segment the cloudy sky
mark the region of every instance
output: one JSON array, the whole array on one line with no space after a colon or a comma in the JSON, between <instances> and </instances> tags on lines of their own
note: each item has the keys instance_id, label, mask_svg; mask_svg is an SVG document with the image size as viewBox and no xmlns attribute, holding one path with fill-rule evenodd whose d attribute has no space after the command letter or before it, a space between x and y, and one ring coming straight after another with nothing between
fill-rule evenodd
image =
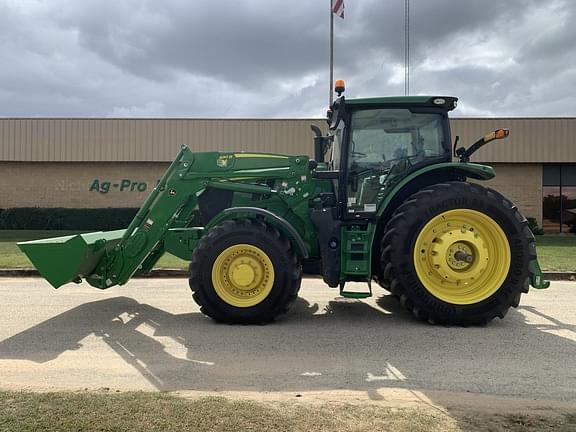
<instances>
[{"instance_id":1,"label":"cloudy sky","mask_svg":"<svg viewBox=\"0 0 576 432\"><path fill-rule=\"evenodd\" d=\"M328 98L328 48L329 0L0 0L0 116L291 117L323 116ZM575 116L576 108L576 0L411 0L411 94L451 94L461 98L457 116ZM347 97L403 95L404 27L404 0L345 0L346 19L336 19L335 76L347 80Z\"/></svg>"}]
</instances>

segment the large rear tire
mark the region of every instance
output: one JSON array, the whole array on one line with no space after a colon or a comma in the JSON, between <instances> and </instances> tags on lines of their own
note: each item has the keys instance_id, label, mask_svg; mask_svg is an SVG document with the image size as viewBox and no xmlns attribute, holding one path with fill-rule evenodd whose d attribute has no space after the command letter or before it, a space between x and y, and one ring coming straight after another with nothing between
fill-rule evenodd
<instances>
[{"instance_id":1,"label":"large rear tire","mask_svg":"<svg viewBox=\"0 0 576 432\"><path fill-rule=\"evenodd\" d=\"M193 297L203 313L220 322L250 324L260 324L269 322L286 312L296 299L301 283L301 266L287 238L275 228L262 222L254 220L229 220L215 227L201 239L193 253L190 269L190 287L193 293Z\"/></svg>"},{"instance_id":2,"label":"large rear tire","mask_svg":"<svg viewBox=\"0 0 576 432\"><path fill-rule=\"evenodd\" d=\"M482 325L496 317L503 318L510 307L518 306L521 294L529 291L529 262L536 257L534 239L525 219L514 204L497 192L479 185L460 182L451 182L431 186L411 196L396 210L386 227L381 246L382 282L415 317L434 323L461 325Z\"/></svg>"}]
</instances>

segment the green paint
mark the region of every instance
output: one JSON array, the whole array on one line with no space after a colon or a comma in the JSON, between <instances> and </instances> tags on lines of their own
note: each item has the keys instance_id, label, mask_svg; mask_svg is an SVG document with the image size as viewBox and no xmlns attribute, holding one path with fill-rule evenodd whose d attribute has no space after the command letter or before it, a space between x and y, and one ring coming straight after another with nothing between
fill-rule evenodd
<instances>
[{"instance_id":1,"label":"green paint","mask_svg":"<svg viewBox=\"0 0 576 432\"><path fill-rule=\"evenodd\" d=\"M537 289L547 289L550 285L550 281L545 280L541 268L537 259L535 259L530 262L531 272L532 272L531 279L531 286Z\"/></svg>"},{"instance_id":2,"label":"green paint","mask_svg":"<svg viewBox=\"0 0 576 432\"><path fill-rule=\"evenodd\" d=\"M450 111L455 108L454 104L457 98L446 96L398 96L396 97L382 97L362 98L346 99L345 104L354 108L361 106L380 108L386 108L394 106L426 107L445 108ZM445 100L445 104L438 104L441 100Z\"/></svg>"},{"instance_id":3,"label":"green paint","mask_svg":"<svg viewBox=\"0 0 576 432\"><path fill-rule=\"evenodd\" d=\"M134 219L126 230L110 233L93 233L72 238L61 238L28 242L19 245L50 283L57 288L65 283L84 278L93 286L103 288L124 284L137 272L143 272L151 268L166 250L180 257L190 259L193 250L203 231L201 228L187 229L200 196L208 186L235 191L233 206L254 206L265 208L285 218L308 244L315 241L315 234L308 216L308 204L314 190L314 183L308 170L308 156L257 157L254 153L249 155L217 152L193 153L185 145L144 203ZM119 189L130 190L131 180L125 179L119 183ZM102 190L102 181L92 183L94 189ZM270 179L274 179L274 187L262 186ZM238 172L251 174L238 181ZM318 250L316 245L310 249Z\"/></svg>"},{"instance_id":4,"label":"green paint","mask_svg":"<svg viewBox=\"0 0 576 432\"><path fill-rule=\"evenodd\" d=\"M434 172L448 172L457 173L464 177L480 180L488 180L495 177L495 171L491 166L472 163L446 162L427 166L416 171L405 177L400 178L393 188L388 191L378 209L377 216L380 218L392 200L406 185L420 176Z\"/></svg>"},{"instance_id":5,"label":"green paint","mask_svg":"<svg viewBox=\"0 0 576 432\"><path fill-rule=\"evenodd\" d=\"M371 290L370 292L356 292L346 291L342 290L341 292L340 290L340 295L345 298L360 299L368 298L372 296Z\"/></svg>"},{"instance_id":6,"label":"green paint","mask_svg":"<svg viewBox=\"0 0 576 432\"><path fill-rule=\"evenodd\" d=\"M372 275L371 262L371 254L373 238L376 224L372 223L364 227L355 225L349 226L342 226L341 233L341 279L347 279L350 277L363 277L370 279Z\"/></svg>"},{"instance_id":7,"label":"green paint","mask_svg":"<svg viewBox=\"0 0 576 432\"><path fill-rule=\"evenodd\" d=\"M228 218L259 217L253 213L239 214L220 213L202 227L190 227L198 213L198 199L208 188L232 191L232 207L253 207L264 209L285 220L298 234L291 233L274 218L268 216L268 223L274 224L290 238L300 237L311 259L321 259L318 235L310 217L310 206L318 204L322 193L333 192L334 184L331 180L314 179L307 155L293 156L249 153L216 152L194 153L184 145L175 159L151 192L126 230L94 233L21 243L19 245L45 278L56 288L66 283L85 279L92 285L102 289L124 284L135 274L149 271L166 251L189 261L196 246L203 235ZM378 198L378 206L373 218L347 222L340 227L340 243L335 247L341 261L339 272L342 295L361 299L372 293L352 293L344 290L345 281L370 281L373 270L371 266L375 232L381 218L394 199L410 182L434 172L447 172L460 178L489 179L495 176L492 167L473 163L432 163L410 174L387 175L386 188ZM392 107L400 105L421 106L438 106L433 97L378 98L346 100L346 104L358 107ZM125 178L115 182L96 178L89 185L89 192L106 194L112 191L136 193L147 190L147 183ZM537 261L532 263L534 287L545 287ZM445 98L447 111L452 106L454 98ZM329 164L320 164L319 169L326 169Z\"/></svg>"},{"instance_id":8,"label":"green paint","mask_svg":"<svg viewBox=\"0 0 576 432\"><path fill-rule=\"evenodd\" d=\"M81 277L89 275L100 260L113 250L114 246L119 242L122 237L124 230L105 232L98 232L83 234L18 243L19 248L23 251L45 279L56 288L70 282L76 281Z\"/></svg>"},{"instance_id":9,"label":"green paint","mask_svg":"<svg viewBox=\"0 0 576 432\"><path fill-rule=\"evenodd\" d=\"M165 251L182 259L189 261L191 260L192 253L201 237L204 231L204 227L194 227L190 228L170 228L163 239ZM148 268L143 271L149 271L152 267Z\"/></svg>"}]
</instances>

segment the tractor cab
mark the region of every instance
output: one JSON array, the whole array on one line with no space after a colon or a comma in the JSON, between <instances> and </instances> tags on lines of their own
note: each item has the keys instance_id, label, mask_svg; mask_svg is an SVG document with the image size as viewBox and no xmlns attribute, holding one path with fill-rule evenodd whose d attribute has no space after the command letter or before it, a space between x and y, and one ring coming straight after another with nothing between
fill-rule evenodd
<instances>
[{"instance_id":1,"label":"tractor cab","mask_svg":"<svg viewBox=\"0 0 576 432\"><path fill-rule=\"evenodd\" d=\"M365 98L347 100L342 96L335 101L329 114L329 123L331 143L327 168L335 176L334 187L338 201L341 205L340 212L343 219L369 218L375 215L388 191L401 180L411 173L426 166L451 161L452 151L448 112L456 107L457 98L433 96Z\"/></svg>"}]
</instances>

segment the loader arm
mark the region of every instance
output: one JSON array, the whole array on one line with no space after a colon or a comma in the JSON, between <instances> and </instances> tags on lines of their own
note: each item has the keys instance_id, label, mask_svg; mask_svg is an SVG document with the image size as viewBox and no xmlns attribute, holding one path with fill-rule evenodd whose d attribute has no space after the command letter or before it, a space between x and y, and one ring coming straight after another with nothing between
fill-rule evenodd
<instances>
[{"instance_id":1,"label":"loader arm","mask_svg":"<svg viewBox=\"0 0 576 432\"><path fill-rule=\"evenodd\" d=\"M283 190L274 190L258 183L270 178L292 180L307 172L307 157L242 153L222 153L218 152L194 153L186 146L182 146L178 154L126 229L104 233L100 232L65 237L18 243L19 247L30 259L42 275L56 288L70 282L79 282L84 278L93 286L103 289L124 284L136 273L149 271L167 249L179 256L188 258L203 232L203 227L189 227L200 196L208 188L217 188L250 194L283 194ZM298 194L284 194L287 201L298 199Z\"/></svg>"},{"instance_id":2,"label":"loader arm","mask_svg":"<svg viewBox=\"0 0 576 432\"><path fill-rule=\"evenodd\" d=\"M107 288L118 284L123 285L139 270L143 268L143 264L146 259L146 265L151 267L160 257L164 253L159 243L180 213L181 209L192 201L192 205L205 186L199 178L184 183L182 179L194 163L194 156L187 146L182 146L180 151L148 197L130 224L124 232L120 241L105 253L92 273L85 278L92 285L99 288Z\"/></svg>"}]
</instances>

